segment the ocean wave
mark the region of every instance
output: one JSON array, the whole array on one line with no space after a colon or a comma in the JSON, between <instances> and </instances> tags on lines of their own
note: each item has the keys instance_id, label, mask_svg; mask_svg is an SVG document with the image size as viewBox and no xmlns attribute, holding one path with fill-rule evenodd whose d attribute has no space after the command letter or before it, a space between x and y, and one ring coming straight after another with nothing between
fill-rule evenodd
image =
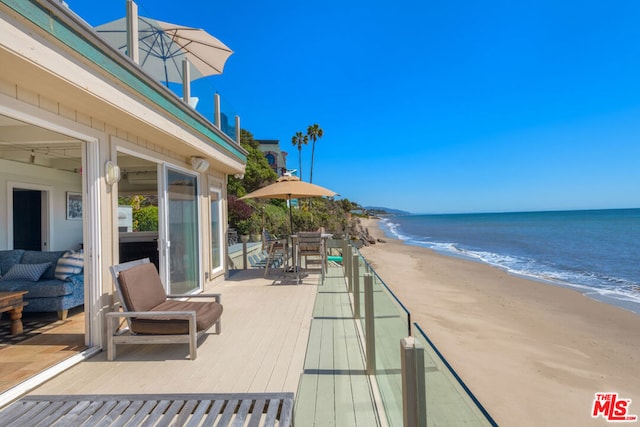
<instances>
[{"instance_id":1,"label":"ocean wave","mask_svg":"<svg viewBox=\"0 0 640 427\"><path fill-rule=\"evenodd\" d=\"M586 294L595 294L640 304L640 292L636 283L622 279L592 272L563 270L528 258L478 251L457 250L456 253L463 253L472 258L505 270L512 274L535 279L575 289Z\"/></svg>"},{"instance_id":2,"label":"ocean wave","mask_svg":"<svg viewBox=\"0 0 640 427\"><path fill-rule=\"evenodd\" d=\"M391 237L401 240L405 241L410 239L410 237L401 233L400 230L400 224L392 222L389 218L384 218L380 220L380 224L385 232Z\"/></svg>"},{"instance_id":3,"label":"ocean wave","mask_svg":"<svg viewBox=\"0 0 640 427\"><path fill-rule=\"evenodd\" d=\"M564 270L555 266L545 264L530 258L495 253L493 252L467 249L455 242L439 242L430 240L428 236L415 236L404 234L400 228L400 224L394 222L389 219L382 219L381 225L391 237L404 241L408 244L427 248L446 255L460 257L488 264L506 271L512 274L575 289L586 295L595 295L627 303L640 304L640 285L636 283L623 279L590 272Z\"/></svg>"}]
</instances>

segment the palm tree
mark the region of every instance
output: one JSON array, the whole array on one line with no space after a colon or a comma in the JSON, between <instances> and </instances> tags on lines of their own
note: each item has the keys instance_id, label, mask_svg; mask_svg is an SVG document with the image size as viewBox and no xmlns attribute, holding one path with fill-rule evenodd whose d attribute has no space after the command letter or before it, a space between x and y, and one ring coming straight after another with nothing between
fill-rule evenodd
<instances>
[{"instance_id":1,"label":"palm tree","mask_svg":"<svg viewBox=\"0 0 640 427\"><path fill-rule=\"evenodd\" d=\"M302 132L296 132L296 133L292 138L292 144L298 148L299 156L299 176L301 180L302 178L302 157L301 153L303 145L307 145L309 139L307 135L303 135Z\"/></svg>"},{"instance_id":2,"label":"palm tree","mask_svg":"<svg viewBox=\"0 0 640 427\"><path fill-rule=\"evenodd\" d=\"M312 178L314 159L315 143L318 138L322 138L323 134L323 130L318 124L314 124L309 126L308 125L307 134L308 139L312 141L312 152L311 156L310 177L310 183L312 183Z\"/></svg>"}]
</instances>

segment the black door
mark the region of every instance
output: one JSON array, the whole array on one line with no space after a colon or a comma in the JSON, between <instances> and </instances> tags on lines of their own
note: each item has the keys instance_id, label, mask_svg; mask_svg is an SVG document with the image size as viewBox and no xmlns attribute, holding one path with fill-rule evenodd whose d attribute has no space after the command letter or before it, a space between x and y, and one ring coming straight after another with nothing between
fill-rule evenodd
<instances>
[{"instance_id":1,"label":"black door","mask_svg":"<svg viewBox=\"0 0 640 427\"><path fill-rule=\"evenodd\" d=\"M42 215L42 196L41 191L34 190L14 189L13 192L13 245L14 249L18 249L35 250L40 251L42 248L42 225L41 221Z\"/></svg>"}]
</instances>

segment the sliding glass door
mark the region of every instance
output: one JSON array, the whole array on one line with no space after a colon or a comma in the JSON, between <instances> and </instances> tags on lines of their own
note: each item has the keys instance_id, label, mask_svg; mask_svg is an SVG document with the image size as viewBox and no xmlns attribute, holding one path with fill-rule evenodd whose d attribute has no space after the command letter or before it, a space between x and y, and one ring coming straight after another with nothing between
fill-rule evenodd
<instances>
[{"instance_id":1,"label":"sliding glass door","mask_svg":"<svg viewBox=\"0 0 640 427\"><path fill-rule=\"evenodd\" d=\"M221 269L222 265L222 256L223 252L222 239L222 220L221 188L210 187L210 194L211 236L211 272Z\"/></svg>"},{"instance_id":2,"label":"sliding glass door","mask_svg":"<svg viewBox=\"0 0 640 427\"><path fill-rule=\"evenodd\" d=\"M200 250L198 220L198 181L196 176L185 173L165 166L166 192L166 227L168 239L165 264L168 268L168 291L172 294L188 294L200 289L199 273L200 269Z\"/></svg>"}]
</instances>

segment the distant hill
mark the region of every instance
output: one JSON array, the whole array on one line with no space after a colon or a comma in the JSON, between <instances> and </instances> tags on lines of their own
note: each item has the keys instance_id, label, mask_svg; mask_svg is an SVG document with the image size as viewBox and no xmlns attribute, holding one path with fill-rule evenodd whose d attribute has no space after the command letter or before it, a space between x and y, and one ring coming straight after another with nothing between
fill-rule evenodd
<instances>
[{"instance_id":1,"label":"distant hill","mask_svg":"<svg viewBox=\"0 0 640 427\"><path fill-rule=\"evenodd\" d=\"M383 207L376 207L368 206L364 208L369 212L369 213L379 215L411 215L411 213L410 212L394 209Z\"/></svg>"}]
</instances>

